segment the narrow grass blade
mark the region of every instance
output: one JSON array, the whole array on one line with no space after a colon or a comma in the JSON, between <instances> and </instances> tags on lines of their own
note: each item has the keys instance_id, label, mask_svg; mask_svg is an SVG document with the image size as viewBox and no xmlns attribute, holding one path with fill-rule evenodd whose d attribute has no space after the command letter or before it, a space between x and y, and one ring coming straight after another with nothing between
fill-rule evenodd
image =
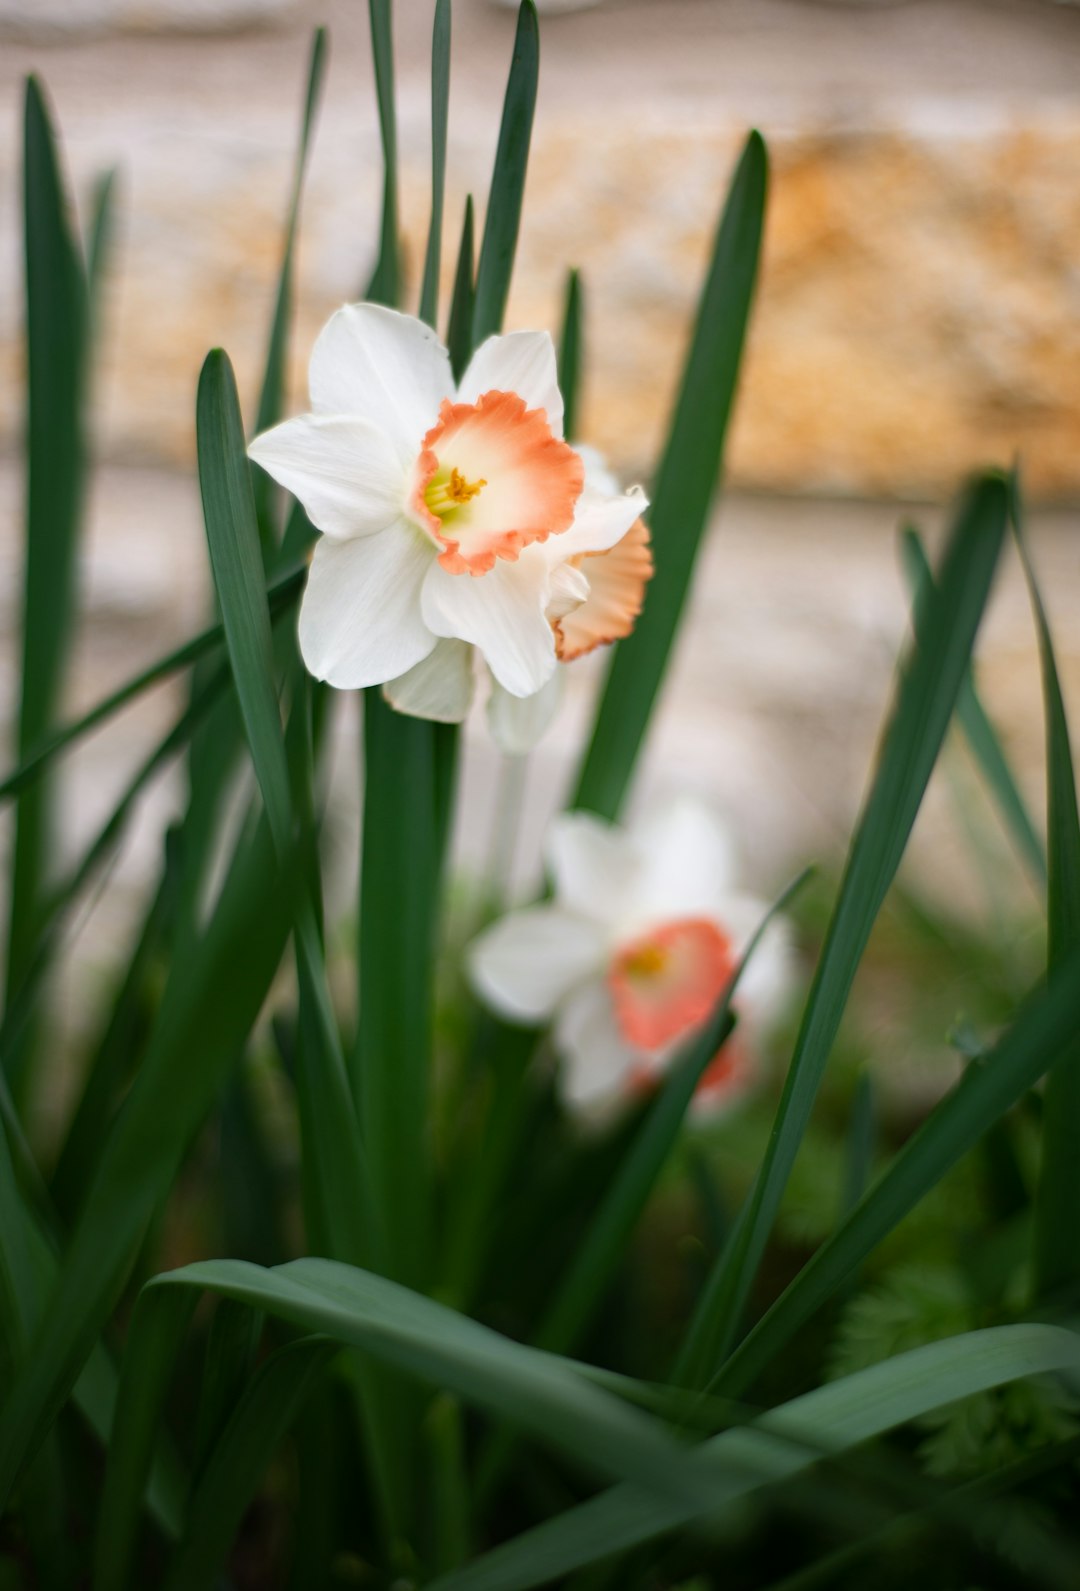
<instances>
[{"instance_id":1,"label":"narrow grass blade","mask_svg":"<svg viewBox=\"0 0 1080 1591\"><path fill-rule=\"evenodd\" d=\"M384 1220L387 1274L410 1285L425 1286L431 1257L431 1198L428 1096L433 1033L432 990L440 867L437 849L435 725L393 712L376 689L364 693L364 793L359 928L359 1029L353 1061L353 1087L369 1157L374 1195Z\"/></svg>"},{"instance_id":2,"label":"narrow grass blade","mask_svg":"<svg viewBox=\"0 0 1080 1591\"><path fill-rule=\"evenodd\" d=\"M0 1508L22 1464L52 1423L114 1305L148 1225L173 1182L184 1153L261 1009L284 948L289 919L266 823L241 839L201 939L185 957L174 960L140 1071L104 1148L98 1170L63 1262L47 1315L31 1347L24 1373L16 1383L0 1417Z\"/></svg>"},{"instance_id":3,"label":"narrow grass blade","mask_svg":"<svg viewBox=\"0 0 1080 1591\"><path fill-rule=\"evenodd\" d=\"M107 274L113 234L113 216L117 174L114 168L105 172L95 185L92 203L91 220L86 249L86 266L88 301L92 332L95 342L100 336L104 282Z\"/></svg>"},{"instance_id":4,"label":"narrow grass blade","mask_svg":"<svg viewBox=\"0 0 1080 1591\"><path fill-rule=\"evenodd\" d=\"M185 748L226 687L227 675L221 668L204 685L170 731L153 748L130 781L111 814L65 880L50 895L22 985L7 1006L0 1024L0 1066L17 1052L35 1012L38 994L63 938L72 910L114 857L142 793L162 768Z\"/></svg>"},{"instance_id":5,"label":"narrow grass blade","mask_svg":"<svg viewBox=\"0 0 1080 1591\"><path fill-rule=\"evenodd\" d=\"M262 1364L244 1392L211 1455L192 1496L183 1535L164 1580L164 1591L202 1591L218 1582L228 1550L268 1464L338 1346L317 1338L304 1338L277 1351ZM122 1581L111 1581L119 1589Z\"/></svg>"},{"instance_id":6,"label":"narrow grass blade","mask_svg":"<svg viewBox=\"0 0 1080 1591\"><path fill-rule=\"evenodd\" d=\"M708 1384L710 1390L724 1396L739 1396L811 1316L838 1290L875 1248L1019 1099L1066 1053L1080 1022L1080 956L1078 952L1063 966L1047 990L1033 1000L991 1052L969 1065L961 1081L939 1104L829 1240L811 1258Z\"/></svg>"},{"instance_id":7,"label":"narrow grass blade","mask_svg":"<svg viewBox=\"0 0 1080 1591\"><path fill-rule=\"evenodd\" d=\"M107 1444L112 1423L118 1384L117 1370L104 1345L99 1340L94 1346L73 1388L72 1401L93 1434L104 1448ZM158 1451L153 1454L145 1487L145 1502L148 1510L166 1536L175 1538L179 1531L182 1498L186 1482L176 1454L164 1444L159 1444ZM57 1274L57 1250L40 1213L27 1205L22 1247L29 1273L29 1300L34 1321L39 1317L43 1302L50 1298Z\"/></svg>"},{"instance_id":8,"label":"narrow grass blade","mask_svg":"<svg viewBox=\"0 0 1080 1591\"><path fill-rule=\"evenodd\" d=\"M24 194L27 360L27 512L22 614L22 668L17 740L20 759L27 757L51 731L64 676L74 624L79 532L82 511L85 455L83 404L87 360L88 314L86 280L70 218L50 117L40 83L33 77L27 80L25 101ZM50 848L49 787L40 784L21 798L16 816L8 921L6 990L9 1000L22 985L37 937ZM8 1075L18 1099L24 1085L28 1051L22 1047L10 1058Z\"/></svg>"},{"instance_id":9,"label":"narrow grass blade","mask_svg":"<svg viewBox=\"0 0 1080 1591\"><path fill-rule=\"evenodd\" d=\"M961 686L957 701L957 720L993 797L997 803L1005 826L1021 859L1040 891L1046 886L1046 854L997 733L984 708L975 686L973 672L969 669ZM934 577L921 539L913 528L906 527L901 542L902 555L913 597L917 602L924 601Z\"/></svg>"},{"instance_id":10,"label":"narrow grass blade","mask_svg":"<svg viewBox=\"0 0 1080 1591\"><path fill-rule=\"evenodd\" d=\"M583 342L583 288L579 271L573 268L568 274L558 361L559 382L564 404L564 435L572 440L578 435L581 384L584 359Z\"/></svg>"},{"instance_id":11,"label":"narrow grass blade","mask_svg":"<svg viewBox=\"0 0 1080 1591\"><path fill-rule=\"evenodd\" d=\"M1061 1374L1080 1385L1080 1341L1074 1332L1041 1324L1023 1324L978 1331L922 1347L801 1396L761 1417L755 1425L725 1432L697 1449L693 1468L711 1483L710 1515L811 1467L825 1451L841 1453L964 1397L1032 1375ZM466 1568L435 1580L430 1591L520 1591L563 1580L569 1573L694 1523L703 1517L690 1498L680 1501L654 1494L633 1484L615 1488L494 1549Z\"/></svg>"},{"instance_id":12,"label":"narrow grass blade","mask_svg":"<svg viewBox=\"0 0 1080 1591\"><path fill-rule=\"evenodd\" d=\"M274 684L271 634L254 501L234 376L226 354L219 349L208 354L200 377L197 402L197 435L200 484L209 551L236 688L269 823L280 858L288 857L292 830L288 773L280 716Z\"/></svg>"},{"instance_id":13,"label":"narrow grass blade","mask_svg":"<svg viewBox=\"0 0 1080 1591\"><path fill-rule=\"evenodd\" d=\"M611 661L593 733L572 804L614 820L629 786L671 651L718 478L757 275L767 187L767 152L760 134L752 132L742 153L720 222L672 424L647 516L656 553L656 570L633 635L618 644Z\"/></svg>"},{"instance_id":14,"label":"narrow grass blade","mask_svg":"<svg viewBox=\"0 0 1080 1591\"><path fill-rule=\"evenodd\" d=\"M1048 913L1048 974L1051 979L1080 952L1080 814L1067 715L1049 626L1024 534L1018 482L1013 482L1013 515L1015 535L1028 585L1037 631L1042 675L1047 753ZM1073 1301L1080 1289L1080 1255L1076 1238L1080 1229L1080 1180L1077 1176L1077 1146L1080 1141L1080 1035L1054 1065L1047 1078L1043 1116L1043 1155L1037 1191L1033 1257L1035 1296Z\"/></svg>"},{"instance_id":15,"label":"narrow grass blade","mask_svg":"<svg viewBox=\"0 0 1080 1591\"><path fill-rule=\"evenodd\" d=\"M485 338L501 330L509 289L518 237L537 90L539 63L539 34L534 0L522 0L502 117L478 265L472 324L472 347L477 347Z\"/></svg>"},{"instance_id":16,"label":"narrow grass blade","mask_svg":"<svg viewBox=\"0 0 1080 1591\"><path fill-rule=\"evenodd\" d=\"M193 1468L196 1475L202 1476L209 1458L253 1372L262 1329L262 1317L245 1306L226 1301L216 1309L207 1335L195 1428Z\"/></svg>"},{"instance_id":17,"label":"narrow grass blade","mask_svg":"<svg viewBox=\"0 0 1080 1591\"><path fill-rule=\"evenodd\" d=\"M287 216L280 269L255 426L256 434L266 431L280 419L284 397L290 320L292 312L294 264L301 202L312 131L322 90L328 42L325 28L317 27L313 34L307 77L307 84L290 202ZM275 485L266 473L257 469L254 476L255 503L264 553L268 557L276 540L272 519Z\"/></svg>"},{"instance_id":18,"label":"narrow grass blade","mask_svg":"<svg viewBox=\"0 0 1080 1591\"><path fill-rule=\"evenodd\" d=\"M161 1413L161 1398L168 1374L181 1349L197 1299L189 1295L177 1295L167 1308L136 1312L125 1351L109 1447L105 1483L98 1513L94 1556L93 1591L125 1591L130 1581L140 1521L143 1477Z\"/></svg>"},{"instance_id":19,"label":"narrow grass blade","mask_svg":"<svg viewBox=\"0 0 1080 1591\"><path fill-rule=\"evenodd\" d=\"M448 323L447 346L455 379L460 379L467 365L472 349L474 225L474 211L472 199L469 195L466 200Z\"/></svg>"},{"instance_id":20,"label":"narrow grass blade","mask_svg":"<svg viewBox=\"0 0 1080 1591\"><path fill-rule=\"evenodd\" d=\"M434 1400L428 1415L425 1431L431 1456L433 1533L434 1541L433 1561L436 1572L448 1572L469 1559L470 1509L467 1478L468 1474L464 1412L458 1399L443 1395Z\"/></svg>"},{"instance_id":21,"label":"narrow grass blade","mask_svg":"<svg viewBox=\"0 0 1080 1591\"><path fill-rule=\"evenodd\" d=\"M432 186L431 213L419 309L419 317L434 328L437 323L439 277L440 273L445 186L447 129L448 125L451 34L451 0L436 0L432 40Z\"/></svg>"},{"instance_id":22,"label":"narrow grass blade","mask_svg":"<svg viewBox=\"0 0 1080 1591\"><path fill-rule=\"evenodd\" d=\"M0 1123L0 1366L8 1383L22 1359L34 1317L33 1284L24 1238L25 1217L6 1131Z\"/></svg>"},{"instance_id":23,"label":"narrow grass blade","mask_svg":"<svg viewBox=\"0 0 1080 1591\"><path fill-rule=\"evenodd\" d=\"M251 485L235 383L226 357L219 351L208 355L199 388L198 409L199 466L208 543L233 676L250 751L283 878L294 877L300 848L295 842L289 760L275 690L271 635ZM310 889L298 888L294 898L296 952L302 1002L305 1063L297 1080L305 1126L305 1152L318 1170L322 1188L320 1234L338 1257L359 1260L370 1252L358 1234L371 1216L357 1126L350 1102L339 1037L326 986L325 961ZM302 675L291 725L295 763L310 784L308 705ZM313 804L309 787L302 800L307 809Z\"/></svg>"},{"instance_id":24,"label":"narrow grass blade","mask_svg":"<svg viewBox=\"0 0 1080 1591\"><path fill-rule=\"evenodd\" d=\"M71 1118L51 1180L51 1195L64 1218L74 1224L110 1123L134 1071L138 1053L145 1042L151 1018L148 990L149 979L164 949L175 905L177 873L175 845L166 840L167 859L161 882L127 961L127 967L99 1043L93 1048L79 1100Z\"/></svg>"},{"instance_id":25,"label":"narrow grass blade","mask_svg":"<svg viewBox=\"0 0 1080 1591\"><path fill-rule=\"evenodd\" d=\"M224 632L221 624L214 624L181 646L166 654L108 696L77 720L51 735L0 782L0 803L17 795L39 778L58 754L68 749L155 685L186 669L215 651L224 641ZM266 591L274 621L293 607L303 587L307 570L305 565L291 569L274 581Z\"/></svg>"},{"instance_id":26,"label":"narrow grass blade","mask_svg":"<svg viewBox=\"0 0 1080 1591\"><path fill-rule=\"evenodd\" d=\"M397 149L396 115L395 111L391 0L368 0L380 130L384 163L384 181L379 252L376 265L364 295L367 300L395 307L400 302L402 283L398 210Z\"/></svg>"},{"instance_id":27,"label":"narrow grass blade","mask_svg":"<svg viewBox=\"0 0 1080 1591\"><path fill-rule=\"evenodd\" d=\"M661 1425L587 1380L572 1363L517 1343L431 1299L371 1273L322 1259L301 1259L270 1271L239 1261L202 1262L156 1278L144 1291L138 1314L164 1307L159 1295L195 1289L248 1303L307 1332L315 1332L362 1349L382 1362L457 1395L479 1407L520 1425L575 1456L580 1463L603 1474L634 1477L650 1488L673 1491L672 1466L680 1463L680 1450ZM699 1489L695 1502L704 1506L708 1497ZM133 1356L133 1379L141 1357Z\"/></svg>"},{"instance_id":28,"label":"narrow grass blade","mask_svg":"<svg viewBox=\"0 0 1080 1591\"><path fill-rule=\"evenodd\" d=\"M679 1357L676 1378L686 1385L703 1385L731 1348L838 1031L850 990L877 916L897 870L948 725L995 572L1007 522L1007 483L995 475L978 479L965 498L951 534L936 586L926 604L911 651L898 679L895 701L878 754L876 772L855 834L763 1162L737 1226L709 1278Z\"/></svg>"}]
</instances>

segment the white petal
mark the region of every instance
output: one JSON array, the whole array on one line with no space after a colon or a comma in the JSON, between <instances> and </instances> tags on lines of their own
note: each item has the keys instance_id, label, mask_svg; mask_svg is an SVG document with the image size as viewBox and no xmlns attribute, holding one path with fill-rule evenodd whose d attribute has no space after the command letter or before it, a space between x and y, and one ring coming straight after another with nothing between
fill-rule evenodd
<instances>
[{"instance_id":1,"label":"white petal","mask_svg":"<svg viewBox=\"0 0 1080 1591\"><path fill-rule=\"evenodd\" d=\"M557 668L545 686L531 696L523 697L514 696L493 680L487 710L489 726L494 739L502 751L511 755L525 755L536 745L552 722L562 698L563 672Z\"/></svg>"},{"instance_id":2,"label":"white petal","mask_svg":"<svg viewBox=\"0 0 1080 1591\"><path fill-rule=\"evenodd\" d=\"M316 412L359 416L387 431L405 465L413 463L420 451L422 438L436 421L441 401L454 393L449 356L432 330L418 320L381 306L363 303L344 306L333 315L316 340L309 367L310 402Z\"/></svg>"},{"instance_id":3,"label":"white petal","mask_svg":"<svg viewBox=\"0 0 1080 1591\"><path fill-rule=\"evenodd\" d=\"M633 830L645 863L634 907L635 924L642 926L669 919L703 915L723 923L722 908L729 894L734 868L733 850L728 835L716 815L707 807L691 797L681 797L649 813Z\"/></svg>"},{"instance_id":4,"label":"white petal","mask_svg":"<svg viewBox=\"0 0 1080 1591\"><path fill-rule=\"evenodd\" d=\"M623 830L587 812L570 812L555 818L548 831L545 848L547 864L552 874L557 898L560 904L618 931L639 880L641 860L632 838Z\"/></svg>"},{"instance_id":5,"label":"white petal","mask_svg":"<svg viewBox=\"0 0 1080 1591\"><path fill-rule=\"evenodd\" d=\"M551 571L548 599L545 612L551 622L564 619L588 599L591 588L587 577L580 568L571 563L563 562L555 566Z\"/></svg>"},{"instance_id":6,"label":"white petal","mask_svg":"<svg viewBox=\"0 0 1080 1591\"><path fill-rule=\"evenodd\" d=\"M604 961L604 945L595 927L553 906L540 906L512 913L495 923L473 943L468 953L468 967L474 987L499 1014L524 1023L546 1020L571 990L594 974Z\"/></svg>"},{"instance_id":7,"label":"white petal","mask_svg":"<svg viewBox=\"0 0 1080 1591\"><path fill-rule=\"evenodd\" d=\"M440 640L428 656L402 676L387 683L384 688L384 696L396 710L412 716L444 723L461 723L467 715L474 695L473 648L463 641Z\"/></svg>"},{"instance_id":8,"label":"white petal","mask_svg":"<svg viewBox=\"0 0 1080 1591\"><path fill-rule=\"evenodd\" d=\"M566 531L549 537L541 546L548 563L558 562L583 553L608 551L620 541L648 506L648 500L639 487L609 499L591 491L587 486L577 504L573 521Z\"/></svg>"},{"instance_id":9,"label":"white petal","mask_svg":"<svg viewBox=\"0 0 1080 1591\"><path fill-rule=\"evenodd\" d=\"M574 446L585 466L585 479L586 491L591 490L606 496L617 496L619 492L619 483L600 451L591 445L575 441Z\"/></svg>"},{"instance_id":10,"label":"white petal","mask_svg":"<svg viewBox=\"0 0 1080 1591\"><path fill-rule=\"evenodd\" d=\"M478 647L498 681L513 695L528 696L543 688L556 667L554 636L545 614L549 574L543 561L521 555L515 563L499 560L493 569L478 577L452 574L434 562L422 588L422 609L425 622L435 634L469 641Z\"/></svg>"},{"instance_id":11,"label":"white petal","mask_svg":"<svg viewBox=\"0 0 1080 1591\"><path fill-rule=\"evenodd\" d=\"M555 1027L555 1042L564 1062L560 1075L562 1093L569 1106L593 1113L622 1101L636 1058L619 1033L606 983L597 979L568 997L559 1012Z\"/></svg>"},{"instance_id":12,"label":"white petal","mask_svg":"<svg viewBox=\"0 0 1080 1591\"><path fill-rule=\"evenodd\" d=\"M313 524L324 533L340 538L368 535L384 529L401 515L408 479L387 434L366 421L352 416L303 415L284 422L255 438L248 447L248 455L301 502Z\"/></svg>"},{"instance_id":13,"label":"white petal","mask_svg":"<svg viewBox=\"0 0 1080 1591\"><path fill-rule=\"evenodd\" d=\"M473 404L483 393L494 390L516 393L530 409L544 409L552 434L561 438L563 427L563 401L558 385L555 349L549 333L525 331L489 337L474 354L459 385L458 396L461 402Z\"/></svg>"},{"instance_id":14,"label":"white petal","mask_svg":"<svg viewBox=\"0 0 1080 1591\"><path fill-rule=\"evenodd\" d=\"M423 623L420 610L420 588L435 553L420 531L403 521L375 535L346 541L323 538L317 543L299 618L299 645L309 672L339 688L351 689L384 683L405 673L434 649L436 638Z\"/></svg>"}]
</instances>

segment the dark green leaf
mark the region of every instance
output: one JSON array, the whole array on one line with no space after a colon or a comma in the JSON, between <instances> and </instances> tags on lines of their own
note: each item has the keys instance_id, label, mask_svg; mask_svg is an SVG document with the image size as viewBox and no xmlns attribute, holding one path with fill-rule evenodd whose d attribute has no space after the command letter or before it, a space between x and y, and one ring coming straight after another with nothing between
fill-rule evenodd
<instances>
[{"instance_id":1,"label":"dark green leaf","mask_svg":"<svg viewBox=\"0 0 1080 1591\"><path fill-rule=\"evenodd\" d=\"M674 415L647 518L651 528L656 569L633 634L615 647L589 748L580 774L573 804L613 820L617 815L634 771L678 627L721 466L726 432L735 392L758 267L767 185L767 153L761 136L751 133L736 171L718 231Z\"/></svg>"},{"instance_id":2,"label":"dark green leaf","mask_svg":"<svg viewBox=\"0 0 1080 1591\"><path fill-rule=\"evenodd\" d=\"M431 215L420 299L419 315L429 326L436 327L437 319L445 185L451 34L451 0L436 0L432 41L432 186Z\"/></svg>"},{"instance_id":3,"label":"dark green leaf","mask_svg":"<svg viewBox=\"0 0 1080 1591\"><path fill-rule=\"evenodd\" d=\"M448 323L447 345L455 378L459 380L467 365L472 350L474 219L472 198L467 196Z\"/></svg>"},{"instance_id":4,"label":"dark green leaf","mask_svg":"<svg viewBox=\"0 0 1080 1591\"><path fill-rule=\"evenodd\" d=\"M208 1461L192 1497L182 1537L164 1582L165 1591L203 1591L218 1581L229 1548L266 1467L332 1355L337 1351L336 1345L317 1338L304 1338L281 1349L265 1361L248 1384ZM104 1583L122 1587L120 1579Z\"/></svg>"},{"instance_id":5,"label":"dark green leaf","mask_svg":"<svg viewBox=\"0 0 1080 1591\"><path fill-rule=\"evenodd\" d=\"M99 703L80 718L52 735L0 783L0 802L19 793L39 776L56 755L74 744L154 685L185 669L206 656L223 643L224 633L221 624L215 624L158 660ZM275 620L294 606L306 576L306 564L289 570L274 581L266 591L272 615Z\"/></svg>"},{"instance_id":6,"label":"dark green leaf","mask_svg":"<svg viewBox=\"0 0 1080 1591\"><path fill-rule=\"evenodd\" d=\"M87 361L88 311L85 274L71 222L49 114L40 83L33 77L27 80L25 104L24 191L27 364L27 514L22 614L22 663L17 745L23 760L48 736L56 713L74 627L79 530L82 512L85 454L83 403ZM40 925L51 845L49 786L41 784L23 796L17 807L9 904L6 988L9 1002L24 983ZM25 1084L29 1050L24 1044L9 1054L8 1074L17 1097Z\"/></svg>"},{"instance_id":7,"label":"dark green leaf","mask_svg":"<svg viewBox=\"0 0 1080 1591\"><path fill-rule=\"evenodd\" d=\"M583 364L583 292L580 274L575 268L568 273L562 330L558 358L559 382L564 404L564 435L572 440L578 436L578 420Z\"/></svg>"},{"instance_id":8,"label":"dark green leaf","mask_svg":"<svg viewBox=\"0 0 1080 1591\"><path fill-rule=\"evenodd\" d=\"M384 163L384 182L379 253L376 265L364 295L367 300L393 307L399 304L402 287L398 211L397 152L396 115L395 111L391 0L368 0L380 129Z\"/></svg>"},{"instance_id":9,"label":"dark green leaf","mask_svg":"<svg viewBox=\"0 0 1080 1591\"><path fill-rule=\"evenodd\" d=\"M1015 534L1029 589L1038 636L1044 703L1047 756L1048 908L1048 974L1052 978L1080 952L1080 816L1068 723L1051 633L1023 532L1019 484L1014 479L1012 501ZM1077 1236L1080 1231L1080 1179L1077 1175L1077 1147L1080 1140L1080 1040L1078 1036L1052 1067L1046 1082L1043 1117L1043 1157L1036 1199L1034 1254L1036 1296L1075 1296L1080 1285L1080 1258Z\"/></svg>"},{"instance_id":10,"label":"dark green leaf","mask_svg":"<svg viewBox=\"0 0 1080 1591\"><path fill-rule=\"evenodd\" d=\"M292 827L288 775L280 715L274 685L271 632L252 486L233 371L226 355L219 349L208 354L200 377L197 402L197 428L199 475L208 545L235 685L271 830L281 860L289 854Z\"/></svg>"},{"instance_id":11,"label":"dark green leaf","mask_svg":"<svg viewBox=\"0 0 1080 1591\"><path fill-rule=\"evenodd\" d=\"M1038 1323L987 1329L922 1347L805 1394L761 1417L754 1425L724 1432L697 1449L693 1467L711 1483L709 1516L808 1468L825 1452L841 1452L963 1397L1033 1374L1063 1373L1076 1383L1080 1377L1080 1341L1074 1333ZM551 1582L562 1583L575 1570L694 1523L703 1516L689 1497L679 1502L633 1485L622 1485L580 1505L498 1547L465 1568L432 1582L430 1591L522 1591Z\"/></svg>"},{"instance_id":12,"label":"dark green leaf","mask_svg":"<svg viewBox=\"0 0 1080 1591\"><path fill-rule=\"evenodd\" d=\"M960 1083L945 1097L839 1228L811 1258L708 1385L723 1396L738 1396L823 1303L827 1301L874 1249L1066 1050L1080 1020L1080 956L1076 954L1046 991L1033 1000L987 1057L969 1065Z\"/></svg>"},{"instance_id":13,"label":"dark green leaf","mask_svg":"<svg viewBox=\"0 0 1080 1591\"><path fill-rule=\"evenodd\" d=\"M522 0L489 195L477 272L471 339L473 348L502 328L519 232L526 172L536 99L539 64L539 36L534 0Z\"/></svg>"},{"instance_id":14,"label":"dark green leaf","mask_svg":"<svg viewBox=\"0 0 1080 1591\"><path fill-rule=\"evenodd\" d=\"M998 736L983 706L976 689L972 671L969 667L959 693L956 711L959 724L990 791L997 802L1003 820L1019 855L1039 888L1045 888L1046 862L1045 852ZM914 529L906 527L901 544L904 563L915 600L924 601L933 577L921 539Z\"/></svg>"},{"instance_id":15,"label":"dark green leaf","mask_svg":"<svg viewBox=\"0 0 1080 1591\"><path fill-rule=\"evenodd\" d=\"M1007 522L1008 488L1002 478L988 475L976 482L965 498L951 534L937 583L926 604L897 686L895 702L878 754L876 772L854 837L841 886L805 1010L764 1160L735 1230L711 1274L680 1355L677 1378L691 1386L705 1383L731 1348L838 1031L850 990L872 929L900 861L953 711L997 564Z\"/></svg>"}]
</instances>

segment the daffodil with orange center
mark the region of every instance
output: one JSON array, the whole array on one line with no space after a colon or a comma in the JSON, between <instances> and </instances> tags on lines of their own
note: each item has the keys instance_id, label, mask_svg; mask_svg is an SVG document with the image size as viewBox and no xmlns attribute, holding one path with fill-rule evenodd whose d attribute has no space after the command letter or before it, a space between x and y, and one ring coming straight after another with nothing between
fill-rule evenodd
<instances>
[{"instance_id":1,"label":"daffodil with orange center","mask_svg":"<svg viewBox=\"0 0 1080 1591\"><path fill-rule=\"evenodd\" d=\"M472 979L482 998L506 1018L531 1023L552 1021L563 1095L570 1106L604 1113L654 1087L677 1051L709 1016L731 979L749 939L765 915L765 905L733 887L732 853L724 831L709 809L684 797L627 831L580 812L557 818L548 835L547 858L554 887L553 901L506 915L473 943L468 960ZM756 1036L783 999L789 977L788 939L782 922L771 921L742 975L734 1000L740 1026L704 1073L695 1102L698 1108L721 1109L740 1096L751 1079Z\"/></svg>"},{"instance_id":2,"label":"daffodil with orange center","mask_svg":"<svg viewBox=\"0 0 1080 1591\"><path fill-rule=\"evenodd\" d=\"M579 499L569 545L565 536L527 546L519 555L520 563L546 566L550 594L545 613L553 635L557 661L564 665L629 634L642 608L646 587L653 571L648 529L638 517L623 537L606 551L572 552L573 541L596 538L589 519L596 505L624 499L614 478L595 449L579 443L577 451L585 467L585 485ZM385 686L385 696L399 711L447 722L461 722L471 708L477 675L477 648L460 641L443 640L423 663ZM488 702L488 722L494 738L503 751L517 755L530 751L555 717L561 698L565 669L557 667L541 690L526 696L512 695L493 677ZM451 474L444 489L460 495L470 488L468 482ZM641 494L631 493L629 497L643 507Z\"/></svg>"},{"instance_id":3,"label":"daffodil with orange center","mask_svg":"<svg viewBox=\"0 0 1080 1591\"><path fill-rule=\"evenodd\" d=\"M452 718L460 707L467 646L477 648L503 692L525 699L544 689L557 667L557 636L551 620L585 604L590 584L572 560L604 553L623 539L645 506L642 496L586 489L584 461L562 438L562 408L550 336L524 331L487 339L455 385L447 351L423 322L378 306L357 303L335 313L316 341L308 371L312 412L286 421L252 441L250 456L298 498L322 536L317 544L300 614L299 645L310 672L340 688L399 683L394 704L426 716Z\"/></svg>"}]
</instances>

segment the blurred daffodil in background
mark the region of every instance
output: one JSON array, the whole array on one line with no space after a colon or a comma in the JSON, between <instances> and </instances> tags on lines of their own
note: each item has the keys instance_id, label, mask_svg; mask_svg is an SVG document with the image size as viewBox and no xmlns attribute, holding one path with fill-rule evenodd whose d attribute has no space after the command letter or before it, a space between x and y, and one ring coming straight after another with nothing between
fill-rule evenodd
<instances>
[{"instance_id":1,"label":"blurred daffodil in background","mask_svg":"<svg viewBox=\"0 0 1080 1591\"><path fill-rule=\"evenodd\" d=\"M563 1096L569 1106L605 1115L655 1086L681 1046L709 1018L766 910L766 904L737 888L732 841L713 811L684 796L653 811L627 830L582 812L564 814L551 824L545 854L554 885L554 900L507 914L483 933L472 946L469 969L478 992L501 1015L525 1023L553 1022ZM699 1109L724 1109L744 1092L754 1077L754 1037L781 1007L791 979L791 939L782 918L773 918L745 969L733 1004L740 1029L724 1043L702 1077L695 1103Z\"/></svg>"}]
</instances>

